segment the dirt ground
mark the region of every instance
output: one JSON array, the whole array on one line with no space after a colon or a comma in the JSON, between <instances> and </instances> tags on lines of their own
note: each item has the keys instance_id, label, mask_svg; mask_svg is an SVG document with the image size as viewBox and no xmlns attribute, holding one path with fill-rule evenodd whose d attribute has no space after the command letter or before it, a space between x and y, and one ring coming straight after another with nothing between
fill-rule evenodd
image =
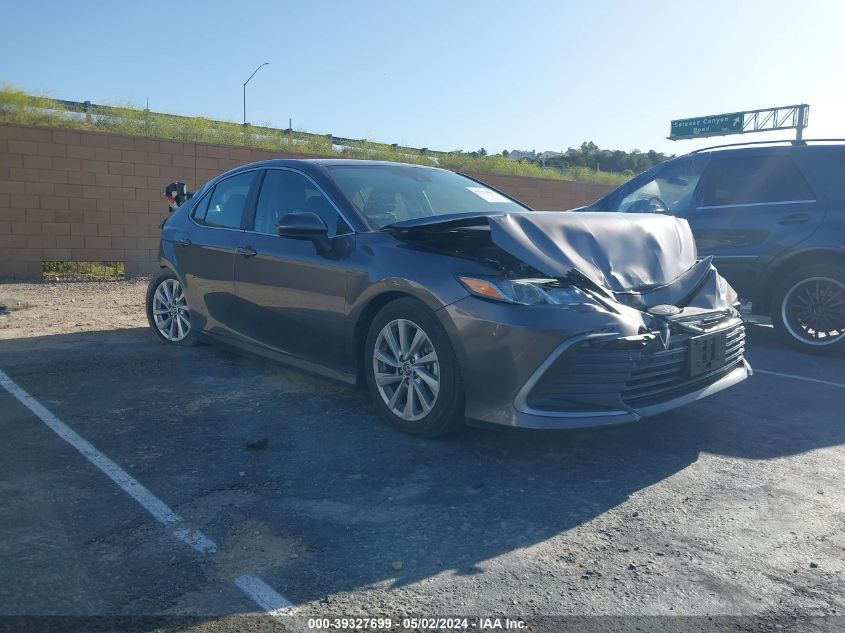
<instances>
[{"instance_id":1,"label":"dirt ground","mask_svg":"<svg viewBox=\"0 0 845 633\"><path fill-rule=\"evenodd\" d=\"M0 309L0 340L27 338L56 334L66 334L78 332L141 327L147 324L144 303L148 280L143 278L127 281L32 283L0 283L0 306L5 306L6 310Z\"/></svg>"}]
</instances>

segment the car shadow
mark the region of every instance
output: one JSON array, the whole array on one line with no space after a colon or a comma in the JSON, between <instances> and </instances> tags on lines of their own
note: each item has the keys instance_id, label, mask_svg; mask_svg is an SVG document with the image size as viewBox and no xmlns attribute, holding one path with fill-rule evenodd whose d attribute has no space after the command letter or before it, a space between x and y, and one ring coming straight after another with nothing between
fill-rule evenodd
<instances>
[{"instance_id":1,"label":"car shadow","mask_svg":"<svg viewBox=\"0 0 845 633\"><path fill-rule=\"evenodd\" d=\"M774 350L795 351L778 334L771 324L746 323L746 330L747 342L749 346L764 345Z\"/></svg>"},{"instance_id":2,"label":"car shadow","mask_svg":"<svg viewBox=\"0 0 845 633\"><path fill-rule=\"evenodd\" d=\"M225 552L239 524L257 525L255 539L266 554L262 577L298 603L385 583L398 587L449 571L460 576L478 574L491 559L556 538L565 546L568 532L608 512L637 493L684 470L706 453L763 461L845 443L837 396L817 388L791 391L754 377L719 395L635 424L568 431L535 431L496 427L470 428L456 437L431 441L400 434L383 424L360 391L217 346L182 348L158 344L146 328L22 339L0 347L0 370L30 378L22 385L94 444L119 463L138 462L137 478L214 538ZM139 420L126 413L126 426L97 424L98 414L135 409ZM286 541L285 556L273 552L272 539ZM751 334L751 346L768 346L764 334ZM31 377L47 370L54 380L33 383ZM87 384L98 384L96 400L85 393ZM167 402L167 407L147 407L147 402Z\"/></svg>"}]
</instances>

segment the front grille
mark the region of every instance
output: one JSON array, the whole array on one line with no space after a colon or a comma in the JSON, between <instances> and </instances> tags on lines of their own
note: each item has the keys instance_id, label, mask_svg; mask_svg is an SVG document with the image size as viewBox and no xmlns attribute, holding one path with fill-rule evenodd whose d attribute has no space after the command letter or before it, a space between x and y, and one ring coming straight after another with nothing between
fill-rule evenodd
<instances>
[{"instance_id":1,"label":"front grille","mask_svg":"<svg viewBox=\"0 0 845 633\"><path fill-rule=\"evenodd\" d=\"M669 347L665 350L660 340L656 338L637 348L627 349L633 343L622 340L600 341L583 341L572 346L553 362L530 391L525 403L532 409L546 411L582 412L635 409L667 401L701 389L715 382L727 374L742 362L745 337L744 327L739 323L728 329L724 364L696 376L690 376L690 338L696 334L672 333Z\"/></svg>"}]
</instances>

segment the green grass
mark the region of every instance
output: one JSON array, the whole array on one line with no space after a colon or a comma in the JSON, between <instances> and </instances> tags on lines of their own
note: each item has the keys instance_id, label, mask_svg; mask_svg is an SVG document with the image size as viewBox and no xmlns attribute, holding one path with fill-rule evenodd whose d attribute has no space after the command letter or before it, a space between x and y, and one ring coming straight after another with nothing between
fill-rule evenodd
<instances>
[{"instance_id":1,"label":"green grass","mask_svg":"<svg viewBox=\"0 0 845 633\"><path fill-rule=\"evenodd\" d=\"M42 276L45 281L110 280L121 280L125 278L125 267L124 262L81 262L59 261L43 261L42 266Z\"/></svg>"},{"instance_id":2,"label":"green grass","mask_svg":"<svg viewBox=\"0 0 845 633\"><path fill-rule=\"evenodd\" d=\"M252 126L200 117L185 117L152 112L132 105L98 106L87 113L76 111L49 97L32 95L10 87L3 87L0 91L0 123L6 123L76 129L173 140L249 147L319 156L337 156L422 164L482 174L508 175L615 185L627 181L628 175L597 171L584 168L573 168L566 172L532 163L511 161L501 155L477 156L462 152L425 152L415 149L364 140L348 143L340 153L333 149L327 136L267 127Z\"/></svg>"}]
</instances>

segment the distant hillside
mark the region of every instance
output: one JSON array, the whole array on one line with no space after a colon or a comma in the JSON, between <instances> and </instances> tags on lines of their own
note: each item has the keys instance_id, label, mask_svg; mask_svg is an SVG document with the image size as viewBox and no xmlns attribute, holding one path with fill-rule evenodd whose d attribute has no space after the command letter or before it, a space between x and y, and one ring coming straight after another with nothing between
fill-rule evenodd
<instances>
[{"instance_id":1,"label":"distant hillside","mask_svg":"<svg viewBox=\"0 0 845 633\"><path fill-rule=\"evenodd\" d=\"M610 172L630 177L673 157L674 155L660 153L653 150L645 152L636 149L629 151L600 149L594 142L583 142L579 148L570 148L564 152L546 151L542 152L514 150L510 152L504 151L502 155L514 161L535 164L548 168L552 167L565 172L569 171L579 173L585 170L591 172Z\"/></svg>"}]
</instances>

